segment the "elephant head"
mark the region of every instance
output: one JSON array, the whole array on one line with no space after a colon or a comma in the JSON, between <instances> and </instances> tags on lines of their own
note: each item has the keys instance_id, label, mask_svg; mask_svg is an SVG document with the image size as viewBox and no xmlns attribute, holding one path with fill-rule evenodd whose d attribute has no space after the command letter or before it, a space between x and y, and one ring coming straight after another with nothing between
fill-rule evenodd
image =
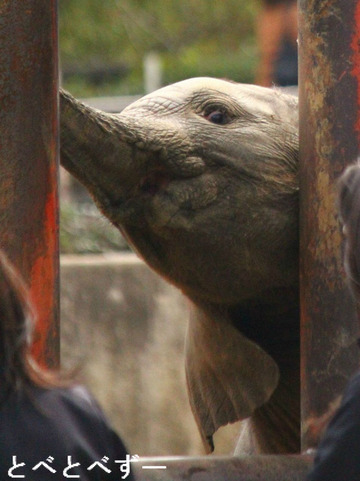
<instances>
[{"instance_id":1,"label":"elephant head","mask_svg":"<svg viewBox=\"0 0 360 481\"><path fill-rule=\"evenodd\" d=\"M205 444L209 450L213 449L212 436L219 426L259 413L261 419L267 419L271 412L281 410L285 394L281 387L297 381L293 373L298 370L297 266L298 192L297 168L298 148L297 99L274 90L209 78L195 78L165 87L137 101L118 114L107 114L84 105L61 91L61 159L63 166L86 186L100 209L123 234L130 244L149 266L181 290L192 304L186 344L186 371L190 402ZM248 443L265 451L292 451L299 434L292 425L283 446L267 447L271 432L261 435L261 420ZM261 407L273 398L275 407L262 416ZM281 391L281 401L272 394Z\"/></svg>"}]
</instances>

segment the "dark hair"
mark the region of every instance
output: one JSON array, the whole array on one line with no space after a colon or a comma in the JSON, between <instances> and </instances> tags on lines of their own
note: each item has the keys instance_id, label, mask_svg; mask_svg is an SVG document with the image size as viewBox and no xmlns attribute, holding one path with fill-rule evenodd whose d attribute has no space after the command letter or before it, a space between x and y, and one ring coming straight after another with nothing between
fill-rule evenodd
<instances>
[{"instance_id":1,"label":"dark hair","mask_svg":"<svg viewBox=\"0 0 360 481\"><path fill-rule=\"evenodd\" d=\"M35 321L35 312L29 298L28 290L23 280L9 261L4 253L0 249L0 384L0 403L12 392L21 390L32 385L53 386L57 383L56 375L48 373L41 369L31 355L30 347L32 334Z\"/></svg>"},{"instance_id":2,"label":"dark hair","mask_svg":"<svg viewBox=\"0 0 360 481\"><path fill-rule=\"evenodd\" d=\"M346 237L345 251L344 256L344 264L349 284L358 303L360 303L360 163L347 168L339 180L339 208L340 218L343 224Z\"/></svg>"}]
</instances>

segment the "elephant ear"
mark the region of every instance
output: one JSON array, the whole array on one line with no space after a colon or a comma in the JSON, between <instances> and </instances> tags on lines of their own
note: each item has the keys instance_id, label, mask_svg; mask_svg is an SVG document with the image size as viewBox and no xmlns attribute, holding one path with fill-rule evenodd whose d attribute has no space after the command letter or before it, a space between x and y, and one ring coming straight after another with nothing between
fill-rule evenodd
<instances>
[{"instance_id":1,"label":"elephant ear","mask_svg":"<svg viewBox=\"0 0 360 481\"><path fill-rule=\"evenodd\" d=\"M243 336L226 318L217 312L206 311L193 306L189 323L186 342L186 377L191 407L200 432L207 453L214 451L213 435L219 427L249 417L259 407L268 401L277 386L279 379L279 370L275 361L255 343Z\"/></svg>"}]
</instances>

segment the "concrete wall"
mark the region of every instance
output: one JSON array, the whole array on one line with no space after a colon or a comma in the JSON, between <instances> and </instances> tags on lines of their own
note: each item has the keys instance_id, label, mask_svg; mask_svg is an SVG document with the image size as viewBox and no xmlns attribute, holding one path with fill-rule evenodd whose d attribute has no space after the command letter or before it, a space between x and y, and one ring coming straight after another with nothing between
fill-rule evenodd
<instances>
[{"instance_id":1,"label":"concrete wall","mask_svg":"<svg viewBox=\"0 0 360 481\"><path fill-rule=\"evenodd\" d=\"M113 254L85 256L61 256L61 349L63 367L82 365L81 375L83 380L97 398L114 426L121 435L132 453L142 455L196 455L203 454L202 444L190 409L186 391L183 350L187 320L187 309L186 300L178 290L166 283L133 254ZM222 429L215 439L217 455L231 453L235 444L239 425Z\"/></svg>"}]
</instances>

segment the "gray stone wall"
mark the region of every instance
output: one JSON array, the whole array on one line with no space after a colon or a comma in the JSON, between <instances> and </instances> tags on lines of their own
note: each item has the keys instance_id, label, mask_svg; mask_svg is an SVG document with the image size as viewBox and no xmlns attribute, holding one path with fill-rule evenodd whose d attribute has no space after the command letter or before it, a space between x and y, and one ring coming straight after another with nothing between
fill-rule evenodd
<instances>
[{"instance_id":1,"label":"gray stone wall","mask_svg":"<svg viewBox=\"0 0 360 481\"><path fill-rule=\"evenodd\" d=\"M61 256L61 347L62 365L66 368L80 367L81 379L93 393L132 453L142 455L196 455L203 454L202 444L190 409L186 391L184 367L184 343L187 320L187 301L178 290L166 283L132 253L83 256ZM235 425L222 429L215 439L217 454L228 454L232 452L239 428Z\"/></svg>"}]
</instances>

